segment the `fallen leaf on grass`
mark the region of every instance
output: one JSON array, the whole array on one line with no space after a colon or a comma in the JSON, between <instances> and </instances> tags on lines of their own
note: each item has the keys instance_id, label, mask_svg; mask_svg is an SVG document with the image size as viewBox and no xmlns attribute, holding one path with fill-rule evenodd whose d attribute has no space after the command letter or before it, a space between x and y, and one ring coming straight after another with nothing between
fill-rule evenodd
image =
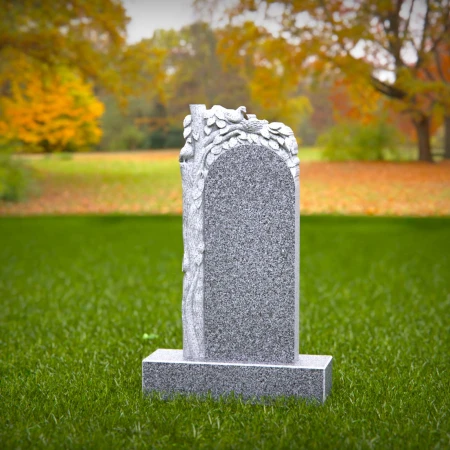
<instances>
[{"instance_id":1,"label":"fallen leaf on grass","mask_svg":"<svg viewBox=\"0 0 450 450\"><path fill-rule=\"evenodd\" d=\"M151 334L144 333L142 337L142 339L147 340L153 340L159 338L159 335L151 333Z\"/></svg>"}]
</instances>

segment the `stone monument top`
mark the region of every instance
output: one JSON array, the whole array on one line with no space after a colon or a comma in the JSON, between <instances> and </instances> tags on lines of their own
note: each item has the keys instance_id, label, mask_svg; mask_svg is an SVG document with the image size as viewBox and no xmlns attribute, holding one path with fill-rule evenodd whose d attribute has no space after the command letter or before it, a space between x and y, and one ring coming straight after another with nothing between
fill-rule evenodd
<instances>
[{"instance_id":1,"label":"stone monument top","mask_svg":"<svg viewBox=\"0 0 450 450\"><path fill-rule=\"evenodd\" d=\"M313 398L324 401L331 388L331 357L299 355L299 164L296 139L291 129L280 122L270 123L246 112L245 106L230 110L217 105L208 110L204 105L191 105L191 114L184 119L184 136L187 141L180 154L183 195L183 228L184 254L182 268L184 273L182 306L183 328L183 350L158 350L143 361L143 388L145 392L153 391L224 395L233 392L246 398L283 395Z\"/></svg>"}]
</instances>

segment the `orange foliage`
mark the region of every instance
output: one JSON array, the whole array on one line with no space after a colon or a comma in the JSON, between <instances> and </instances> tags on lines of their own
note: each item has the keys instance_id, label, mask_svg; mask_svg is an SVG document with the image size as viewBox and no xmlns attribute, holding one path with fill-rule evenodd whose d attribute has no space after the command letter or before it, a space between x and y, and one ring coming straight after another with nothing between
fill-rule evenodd
<instances>
[{"instance_id":1,"label":"orange foliage","mask_svg":"<svg viewBox=\"0 0 450 450\"><path fill-rule=\"evenodd\" d=\"M238 27L232 26L226 27L218 32L219 41L218 53L221 57L224 66L233 68L248 83L253 112L271 121L281 121L287 123L292 129L297 129L304 118L312 112L311 104L306 96L299 95L298 88L301 77L297 71L292 69L296 64L297 53L292 51L292 45L280 37L276 38L270 32L250 21L247 21Z\"/></svg>"},{"instance_id":2,"label":"orange foliage","mask_svg":"<svg viewBox=\"0 0 450 450\"><path fill-rule=\"evenodd\" d=\"M369 89L366 84L355 78L350 79L340 78L333 83L329 97L333 107L333 114L336 121L347 120L347 119L365 124L373 123L381 120L385 120L393 125L406 137L408 141L417 142L417 137L413 123L410 116L402 112L402 105L383 96L373 89ZM430 131L431 135L435 134L439 127L439 120L432 120L430 124Z\"/></svg>"},{"instance_id":3,"label":"orange foliage","mask_svg":"<svg viewBox=\"0 0 450 450\"><path fill-rule=\"evenodd\" d=\"M0 138L4 141L19 141L25 151L57 151L81 149L97 143L101 136L101 131L98 121L104 110L103 104L94 97L90 85L85 83L74 73L64 69L56 71L49 71L42 67L33 66L22 60L20 70L10 83L11 95L0 98L1 113L0 120Z\"/></svg>"},{"instance_id":4,"label":"orange foliage","mask_svg":"<svg viewBox=\"0 0 450 450\"><path fill-rule=\"evenodd\" d=\"M354 78L350 79L346 78L340 78L335 81L331 90L330 99L333 105L334 115L336 120L347 119L353 120L365 124L372 123L379 120L383 104L381 94L372 89L368 89L366 83L359 79Z\"/></svg>"},{"instance_id":5,"label":"orange foliage","mask_svg":"<svg viewBox=\"0 0 450 450\"><path fill-rule=\"evenodd\" d=\"M122 85L122 67L117 63L121 60L126 34L126 26L128 19L123 2L115 0L83 0L69 1L41 0L37 1L23 0L1 0L0 6L0 82L5 82L2 71L9 66L15 67L16 57L25 57L52 67L67 67L75 70L85 79L95 79L98 84L115 93L120 93ZM20 73L16 68L16 73Z\"/></svg>"}]
</instances>

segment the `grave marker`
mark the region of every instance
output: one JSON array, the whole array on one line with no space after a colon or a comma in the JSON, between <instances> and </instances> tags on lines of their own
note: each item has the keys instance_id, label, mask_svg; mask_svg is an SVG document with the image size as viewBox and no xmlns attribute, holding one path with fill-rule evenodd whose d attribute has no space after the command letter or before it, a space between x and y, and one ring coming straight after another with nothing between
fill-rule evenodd
<instances>
[{"instance_id":1,"label":"grave marker","mask_svg":"<svg viewBox=\"0 0 450 450\"><path fill-rule=\"evenodd\" d=\"M180 154L183 189L183 228L184 248L183 269L184 273L182 310L183 320L183 350L158 350L143 361L143 392L150 392L226 395L232 392L245 398L271 396L297 396L324 401L331 388L332 357L328 356L299 355L299 165L296 140L291 129L280 123L269 123L252 115L245 116L245 107L229 110L216 105L208 111L204 105L191 105L191 113L184 121L186 143Z\"/></svg>"}]
</instances>

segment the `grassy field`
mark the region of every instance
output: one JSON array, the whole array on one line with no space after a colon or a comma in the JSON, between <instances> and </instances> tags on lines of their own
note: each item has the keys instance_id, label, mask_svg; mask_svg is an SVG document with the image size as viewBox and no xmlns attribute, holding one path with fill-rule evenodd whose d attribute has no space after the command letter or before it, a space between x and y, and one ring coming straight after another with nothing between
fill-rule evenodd
<instances>
[{"instance_id":1,"label":"grassy field","mask_svg":"<svg viewBox=\"0 0 450 450\"><path fill-rule=\"evenodd\" d=\"M182 210L181 185L178 161L178 151L153 151L149 152L61 155L24 157L36 171L39 180L40 194L30 197L26 202L16 203L0 202L0 215L81 214L139 213L150 214L180 214ZM320 150L316 148L300 149L301 167L301 211L306 214L334 214L432 216L450 215L450 162L442 162L434 164L411 162L340 162L329 163L320 161Z\"/></svg>"},{"instance_id":2,"label":"grassy field","mask_svg":"<svg viewBox=\"0 0 450 450\"><path fill-rule=\"evenodd\" d=\"M301 228L301 353L330 354L335 358L332 395L323 407L290 399L267 405L244 404L238 400L216 401L178 398L172 401L141 397L141 360L157 348L182 348L181 307L181 220L180 216L136 217L119 215L100 217L60 217L4 218L0 220L0 448L32 448L257 448L262 449L285 448L450 448L450 380L449 365L450 343L450 218L414 218L302 217ZM144 333L157 335L151 340L143 340Z\"/></svg>"}]
</instances>

